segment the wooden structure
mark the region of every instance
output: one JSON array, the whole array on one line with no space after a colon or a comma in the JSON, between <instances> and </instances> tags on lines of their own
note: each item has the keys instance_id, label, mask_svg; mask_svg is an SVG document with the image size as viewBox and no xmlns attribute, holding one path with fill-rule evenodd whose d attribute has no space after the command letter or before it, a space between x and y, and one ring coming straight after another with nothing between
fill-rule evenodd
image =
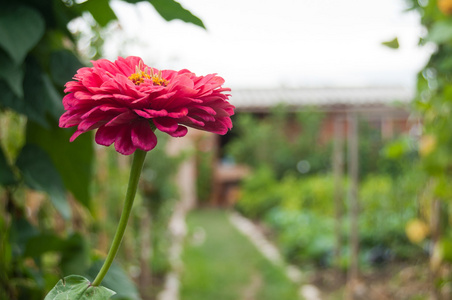
<instances>
[{"instance_id":1,"label":"wooden structure","mask_svg":"<svg viewBox=\"0 0 452 300\"><path fill-rule=\"evenodd\" d=\"M335 120L339 118L345 120L350 112L357 113L359 117L364 117L374 124L380 126L383 137L388 138L398 132L404 132L410 129L410 125L407 121L409 117L407 107L414 96L414 90L402 87L382 87L333 87L299 88L255 89L238 89L232 91L231 101L236 107L237 114L244 112L255 113L267 113L273 107L279 104L285 104L289 109L296 111L305 109L318 110L326 113L326 121L323 127L323 134L330 138L333 136Z\"/></svg>"}]
</instances>

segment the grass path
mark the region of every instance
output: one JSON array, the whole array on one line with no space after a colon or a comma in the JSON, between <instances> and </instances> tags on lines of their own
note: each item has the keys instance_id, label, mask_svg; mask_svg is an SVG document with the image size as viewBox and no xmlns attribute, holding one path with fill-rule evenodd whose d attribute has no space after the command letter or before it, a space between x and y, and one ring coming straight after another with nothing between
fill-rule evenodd
<instances>
[{"instance_id":1,"label":"grass path","mask_svg":"<svg viewBox=\"0 0 452 300\"><path fill-rule=\"evenodd\" d=\"M233 227L229 220L225 211L215 210L199 210L188 213L187 221L189 232L183 256L184 269L182 273L180 297L181 300L298 300L297 287L285 276L285 270L272 264L257 251L253 244Z\"/></svg>"}]
</instances>

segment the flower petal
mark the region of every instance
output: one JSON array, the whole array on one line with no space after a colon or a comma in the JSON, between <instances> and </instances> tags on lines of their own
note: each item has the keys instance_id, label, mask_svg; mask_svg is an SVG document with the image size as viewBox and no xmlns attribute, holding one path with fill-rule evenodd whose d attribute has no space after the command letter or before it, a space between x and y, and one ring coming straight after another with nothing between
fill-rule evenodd
<instances>
[{"instance_id":1,"label":"flower petal","mask_svg":"<svg viewBox=\"0 0 452 300\"><path fill-rule=\"evenodd\" d=\"M132 122L136 117L137 116L130 111L128 109L126 112L122 113L119 115L110 120L106 125L106 126L110 126L127 125L125 124Z\"/></svg>"},{"instance_id":2,"label":"flower petal","mask_svg":"<svg viewBox=\"0 0 452 300\"><path fill-rule=\"evenodd\" d=\"M161 131L168 133L172 133L178 130L178 126L177 121L173 120L175 119L165 118L154 118L153 121L157 129L158 129Z\"/></svg>"},{"instance_id":3,"label":"flower petal","mask_svg":"<svg viewBox=\"0 0 452 300\"><path fill-rule=\"evenodd\" d=\"M112 126L105 126L105 125L98 128L96 133L95 138L96 143L101 145L108 146L115 142L117 136L120 129L120 128Z\"/></svg>"},{"instance_id":4,"label":"flower petal","mask_svg":"<svg viewBox=\"0 0 452 300\"><path fill-rule=\"evenodd\" d=\"M157 142L157 138L152 129L148 121L142 121L140 122L136 122L131 131L131 138L132 142L135 147L145 151L150 151L156 146Z\"/></svg>"},{"instance_id":5,"label":"flower petal","mask_svg":"<svg viewBox=\"0 0 452 300\"><path fill-rule=\"evenodd\" d=\"M116 151L124 155L129 155L133 153L136 149L137 147L133 145L131 137L131 126L121 126L119 131L116 137L115 143L115 147Z\"/></svg>"},{"instance_id":6,"label":"flower petal","mask_svg":"<svg viewBox=\"0 0 452 300\"><path fill-rule=\"evenodd\" d=\"M186 135L188 131L187 127L180 125L178 125L178 127L176 131L172 132L168 132L169 135L173 137L182 137Z\"/></svg>"},{"instance_id":7,"label":"flower petal","mask_svg":"<svg viewBox=\"0 0 452 300\"><path fill-rule=\"evenodd\" d=\"M77 137L83 133L84 133L84 131L78 130L76 130L74 134L70 137L70 142L73 142Z\"/></svg>"}]
</instances>

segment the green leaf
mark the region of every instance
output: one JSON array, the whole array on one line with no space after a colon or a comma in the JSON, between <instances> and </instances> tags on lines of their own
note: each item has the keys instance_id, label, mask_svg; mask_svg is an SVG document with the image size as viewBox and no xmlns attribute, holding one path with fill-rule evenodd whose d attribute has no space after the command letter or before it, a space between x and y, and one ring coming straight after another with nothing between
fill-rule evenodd
<instances>
[{"instance_id":1,"label":"green leaf","mask_svg":"<svg viewBox=\"0 0 452 300\"><path fill-rule=\"evenodd\" d=\"M1 147L0 148L0 185L4 185L4 186L8 185L12 185L16 183L16 180L13 172L10 167L8 163Z\"/></svg>"},{"instance_id":2,"label":"green leaf","mask_svg":"<svg viewBox=\"0 0 452 300\"><path fill-rule=\"evenodd\" d=\"M105 27L111 20L116 20L117 18L114 12L111 8L109 4L109 0L89 0L79 5L79 9L82 11L89 11L93 17L97 22L100 26Z\"/></svg>"},{"instance_id":3,"label":"green leaf","mask_svg":"<svg viewBox=\"0 0 452 300\"><path fill-rule=\"evenodd\" d=\"M64 240L56 235L54 234L42 234L40 235L34 236L28 239L25 249L24 256L38 257L47 252L52 251L62 251L64 244Z\"/></svg>"},{"instance_id":4,"label":"green leaf","mask_svg":"<svg viewBox=\"0 0 452 300\"><path fill-rule=\"evenodd\" d=\"M91 286L89 280L81 276L75 275L71 275L60 280L52 290L47 295L44 300L65 300L69 299L74 300L108 300L112 296L116 294L115 292L106 288L101 286L97 287Z\"/></svg>"},{"instance_id":5,"label":"green leaf","mask_svg":"<svg viewBox=\"0 0 452 300\"><path fill-rule=\"evenodd\" d=\"M31 119L45 126L47 123L46 117L48 112L57 119L61 114L63 110L61 101L61 97L56 90L47 74L44 73L35 59L27 59L26 64L26 70L24 82L24 106L25 104L24 110L26 115Z\"/></svg>"},{"instance_id":6,"label":"green leaf","mask_svg":"<svg viewBox=\"0 0 452 300\"><path fill-rule=\"evenodd\" d=\"M55 83L59 85L64 86L67 82L71 80L76 73L78 69L84 66L72 52L65 50L59 50L61 51L56 51L51 54L50 63L50 69L52 78Z\"/></svg>"},{"instance_id":7,"label":"green leaf","mask_svg":"<svg viewBox=\"0 0 452 300\"><path fill-rule=\"evenodd\" d=\"M189 23L199 26L205 29L205 27L201 19L192 14L189 10L183 8L181 4L173 0L149 0L148 2L152 4L158 13L167 21L178 19L183 21ZM127 2L132 3L137 3L143 0L126 0Z\"/></svg>"},{"instance_id":8,"label":"green leaf","mask_svg":"<svg viewBox=\"0 0 452 300\"><path fill-rule=\"evenodd\" d=\"M66 240L54 234L46 233L30 237L26 242L24 254L25 257L39 257L43 254L49 252L57 252L61 253L61 259L60 264L63 274L81 274L88 269L90 261L90 255L88 243L80 234L77 233L70 235Z\"/></svg>"},{"instance_id":9,"label":"green leaf","mask_svg":"<svg viewBox=\"0 0 452 300\"><path fill-rule=\"evenodd\" d=\"M138 291L134 283L130 279L124 270L117 264L114 261L102 282L103 285L108 288L114 288L117 292L114 298L122 299L135 300L141 300ZM96 261L93 265L88 272L89 277L95 278L101 268L103 264L103 261Z\"/></svg>"},{"instance_id":10,"label":"green leaf","mask_svg":"<svg viewBox=\"0 0 452 300\"><path fill-rule=\"evenodd\" d=\"M55 124L47 129L34 122L28 121L26 131L26 139L28 143L38 145L45 150L52 160L60 174L67 189L72 192L79 202L89 208L90 198L90 190L92 178L93 159L94 154L92 133L86 133L78 137L74 142L70 143L69 139L73 132L71 129L61 129Z\"/></svg>"},{"instance_id":11,"label":"green leaf","mask_svg":"<svg viewBox=\"0 0 452 300\"><path fill-rule=\"evenodd\" d=\"M17 159L16 164L21 172L25 182L30 188L48 193L52 203L65 219L69 219L71 216L71 209L66 198L63 182L59 174L47 153L36 145L26 144L22 149Z\"/></svg>"},{"instance_id":12,"label":"green leaf","mask_svg":"<svg viewBox=\"0 0 452 300\"><path fill-rule=\"evenodd\" d=\"M8 83L4 80L0 80L0 106L7 107L12 109L19 113L25 114L25 107L23 99L20 98L15 95Z\"/></svg>"},{"instance_id":13,"label":"green leaf","mask_svg":"<svg viewBox=\"0 0 452 300\"><path fill-rule=\"evenodd\" d=\"M12 248L13 256L22 256L26 250L26 246L29 240L35 236L39 235L38 229L31 224L27 219L21 216L12 218L10 234L10 241L13 247Z\"/></svg>"},{"instance_id":14,"label":"green leaf","mask_svg":"<svg viewBox=\"0 0 452 300\"><path fill-rule=\"evenodd\" d=\"M65 242L64 247L62 254L60 263L63 274L82 274L87 271L90 265L90 249L87 240L83 236L78 233L75 233L68 238Z\"/></svg>"},{"instance_id":15,"label":"green leaf","mask_svg":"<svg viewBox=\"0 0 452 300\"><path fill-rule=\"evenodd\" d=\"M70 5L67 5L67 1L55 1L55 0L50 3L47 3L51 1L39 1L39 5L41 6L40 12L44 16L47 25L48 23L50 28L58 28L66 36L70 39L74 41L74 37L68 29L68 23L77 18L78 17L82 16L82 12ZM72 1L73 4L76 1Z\"/></svg>"},{"instance_id":16,"label":"green leaf","mask_svg":"<svg viewBox=\"0 0 452 300\"><path fill-rule=\"evenodd\" d=\"M24 70L22 65L18 65L14 63L11 59L4 51L0 50L0 79L4 79L14 93L18 97L23 97L23 86Z\"/></svg>"},{"instance_id":17,"label":"green leaf","mask_svg":"<svg viewBox=\"0 0 452 300\"><path fill-rule=\"evenodd\" d=\"M35 10L27 6L4 6L0 11L0 47L4 49L14 61L19 66L24 60L28 52L36 45L43 35L45 30L45 24L41 15Z\"/></svg>"},{"instance_id":18,"label":"green leaf","mask_svg":"<svg viewBox=\"0 0 452 300\"><path fill-rule=\"evenodd\" d=\"M439 44L452 40L452 21L448 20L439 21L433 24L431 28L427 37L427 40Z\"/></svg>"},{"instance_id":19,"label":"green leaf","mask_svg":"<svg viewBox=\"0 0 452 300\"><path fill-rule=\"evenodd\" d=\"M392 49L397 49L399 48L399 44L398 39L396 36L395 38L389 41L383 42L382 41L382 45L386 46Z\"/></svg>"},{"instance_id":20,"label":"green leaf","mask_svg":"<svg viewBox=\"0 0 452 300\"><path fill-rule=\"evenodd\" d=\"M24 97L19 97L14 93L9 84L4 80L0 80L0 104L4 106L12 109L19 113L26 115L30 119L44 126L48 126L47 119L49 114L57 119L62 114L63 108L60 96L53 85L49 77L44 73L35 59L30 58L26 60L25 67L25 75L23 85Z\"/></svg>"}]
</instances>

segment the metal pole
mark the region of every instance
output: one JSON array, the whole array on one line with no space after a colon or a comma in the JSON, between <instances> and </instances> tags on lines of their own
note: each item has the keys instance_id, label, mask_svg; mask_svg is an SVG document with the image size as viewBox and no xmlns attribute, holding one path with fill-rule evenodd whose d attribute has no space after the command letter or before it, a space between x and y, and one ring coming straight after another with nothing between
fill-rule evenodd
<instances>
[{"instance_id":1,"label":"metal pole","mask_svg":"<svg viewBox=\"0 0 452 300\"><path fill-rule=\"evenodd\" d=\"M358 147L358 121L356 113L353 113L348 116L348 155L349 153L348 161L348 169L350 180L349 200L350 206L350 222L351 226L350 231L350 246L351 250L350 265L348 277L349 291L350 299L354 299L353 294L354 286L357 284L359 273L358 257L359 253L359 240L358 217L359 212L358 189L358 168L359 164L358 155L359 154Z\"/></svg>"},{"instance_id":2,"label":"metal pole","mask_svg":"<svg viewBox=\"0 0 452 300\"><path fill-rule=\"evenodd\" d=\"M334 189L335 220L336 224L335 228L336 242L334 254L334 262L338 267L340 259L342 244L342 227L343 207L344 189L343 185L344 183L343 179L344 171L344 157L343 143L344 145L343 121L338 115L334 121L334 133L333 154L332 161L333 167Z\"/></svg>"}]
</instances>

